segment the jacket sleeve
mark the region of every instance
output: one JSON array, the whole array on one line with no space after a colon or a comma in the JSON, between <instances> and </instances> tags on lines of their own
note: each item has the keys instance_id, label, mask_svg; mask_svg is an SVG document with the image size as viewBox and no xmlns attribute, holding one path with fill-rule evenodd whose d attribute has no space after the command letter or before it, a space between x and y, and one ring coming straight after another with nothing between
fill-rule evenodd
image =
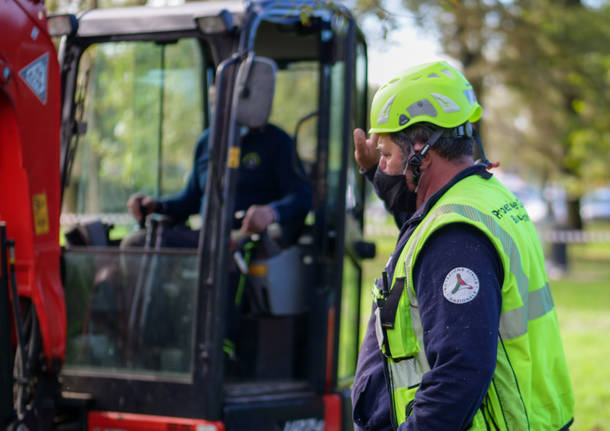
<instances>
[{"instance_id":1,"label":"jacket sleeve","mask_svg":"<svg viewBox=\"0 0 610 431\"><path fill-rule=\"evenodd\" d=\"M412 413L400 427L399 431L416 430L442 430L446 431L467 429L484 398L492 379L496 363L499 320L501 308L501 290L503 271L497 252L489 239L479 230L469 225L456 223L445 226L431 236L418 257L414 270L414 282L424 335L425 354L431 369L423 375L422 382L416 394ZM464 303L454 303L450 292L465 280L471 280L464 287L473 286L478 280L478 292Z\"/></svg>"},{"instance_id":2,"label":"jacket sleeve","mask_svg":"<svg viewBox=\"0 0 610 431\"><path fill-rule=\"evenodd\" d=\"M159 200L163 208L163 212L179 222L184 221L191 215L199 212L203 195L205 191L205 186L207 179L209 157L208 146L208 132L206 129L200 137L196 145L193 163L193 167L185 186L178 194L165 198Z\"/></svg>"},{"instance_id":3,"label":"jacket sleeve","mask_svg":"<svg viewBox=\"0 0 610 431\"><path fill-rule=\"evenodd\" d=\"M277 159L274 164L274 178L280 185L283 197L269 204L275 212L278 218L277 222L284 223L303 220L312 206L312 189L309 182L301 161L297 154L294 141L282 130L275 128L276 138Z\"/></svg>"}]
</instances>

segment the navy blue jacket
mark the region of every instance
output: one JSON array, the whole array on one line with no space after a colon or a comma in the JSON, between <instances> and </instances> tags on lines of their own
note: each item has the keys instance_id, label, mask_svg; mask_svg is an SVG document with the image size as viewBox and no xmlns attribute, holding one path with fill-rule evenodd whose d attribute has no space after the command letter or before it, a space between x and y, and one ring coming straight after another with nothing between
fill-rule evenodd
<instances>
[{"instance_id":1,"label":"navy blue jacket","mask_svg":"<svg viewBox=\"0 0 610 431\"><path fill-rule=\"evenodd\" d=\"M270 205L275 212L279 223L302 222L312 205L312 189L308 182L301 162L296 153L294 142L286 133L277 127L270 124L258 129L251 129L241 140L241 157L237 181L235 204L235 211L246 210L252 205ZM208 142L209 133L206 129L200 137L196 145L192 171L184 189L176 195L160 200L164 213L179 221L186 220L190 215L199 213L206 185L209 159Z\"/></svg>"},{"instance_id":2,"label":"navy blue jacket","mask_svg":"<svg viewBox=\"0 0 610 431\"><path fill-rule=\"evenodd\" d=\"M424 376L416 397L413 412L398 430L460 430L468 428L488 389L495 367L499 320L501 308L501 289L503 270L498 254L489 239L480 231L469 225L455 223L445 226L430 237L417 259L414 269L414 285L417 295L424 336L425 353L431 368ZM357 430L392 430L391 407L384 371L383 357L377 344L374 327L374 316L372 313L359 356L352 394L353 418ZM474 166L461 172L448 184L434 195L402 226L398 242L386 268L391 281L399 255L410 235L432 206L449 187L468 175L490 176L482 166ZM442 290L446 275L457 266L471 269L479 279L480 290L472 301L457 305L444 298Z\"/></svg>"}]
</instances>

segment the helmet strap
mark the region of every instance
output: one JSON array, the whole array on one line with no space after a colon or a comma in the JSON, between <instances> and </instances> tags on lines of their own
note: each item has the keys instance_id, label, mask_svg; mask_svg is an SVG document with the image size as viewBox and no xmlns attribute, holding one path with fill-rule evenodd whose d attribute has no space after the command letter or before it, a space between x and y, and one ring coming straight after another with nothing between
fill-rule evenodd
<instances>
[{"instance_id":1,"label":"helmet strap","mask_svg":"<svg viewBox=\"0 0 610 431\"><path fill-rule=\"evenodd\" d=\"M499 166L499 162L493 163L488 160L485 154L483 147L481 138L476 128L473 132L473 138L474 138L479 150L481 157L480 161L484 164L487 169L493 168Z\"/></svg>"},{"instance_id":2,"label":"helmet strap","mask_svg":"<svg viewBox=\"0 0 610 431\"><path fill-rule=\"evenodd\" d=\"M428 140L422 150L413 154L407 162L407 169L411 170L413 178L413 182L416 187L418 187L421 176L421 170L420 170L423 159L427 154L430 149L438 140L444 132L444 129L436 130Z\"/></svg>"}]
</instances>

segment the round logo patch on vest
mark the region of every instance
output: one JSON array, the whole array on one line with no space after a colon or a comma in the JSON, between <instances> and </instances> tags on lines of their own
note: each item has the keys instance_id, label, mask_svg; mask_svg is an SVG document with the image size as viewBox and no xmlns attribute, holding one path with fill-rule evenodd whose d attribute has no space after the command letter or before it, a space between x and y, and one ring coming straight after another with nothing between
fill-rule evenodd
<instances>
[{"instance_id":1,"label":"round logo patch on vest","mask_svg":"<svg viewBox=\"0 0 610 431\"><path fill-rule=\"evenodd\" d=\"M443 296L449 301L456 304L461 304L469 302L477 296L479 289L479 280L475 273L470 269L463 267L456 267L449 272L446 277L443 284Z\"/></svg>"},{"instance_id":2,"label":"round logo patch on vest","mask_svg":"<svg viewBox=\"0 0 610 431\"><path fill-rule=\"evenodd\" d=\"M243 166L249 169L253 169L259 166L261 162L261 158L259 154L255 152L252 152L245 154L242 159L242 166Z\"/></svg>"}]
</instances>

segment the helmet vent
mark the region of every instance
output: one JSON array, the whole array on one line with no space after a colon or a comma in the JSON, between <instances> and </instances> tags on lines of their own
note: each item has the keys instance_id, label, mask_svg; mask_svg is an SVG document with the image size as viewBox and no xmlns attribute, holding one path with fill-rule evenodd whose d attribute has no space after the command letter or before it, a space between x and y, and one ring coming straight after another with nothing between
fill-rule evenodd
<instances>
[{"instance_id":1,"label":"helmet vent","mask_svg":"<svg viewBox=\"0 0 610 431\"><path fill-rule=\"evenodd\" d=\"M465 95L470 104L473 104L477 102L477 100L474 91L471 89L467 89L463 91Z\"/></svg>"},{"instance_id":2,"label":"helmet vent","mask_svg":"<svg viewBox=\"0 0 610 431\"><path fill-rule=\"evenodd\" d=\"M448 130L452 130L456 127L469 123L474 123L480 120L482 113L482 108L477 100L471 84L459 70L444 61L438 61L410 67L396 75L376 92L371 105L369 133L394 133L419 123L428 124Z\"/></svg>"},{"instance_id":3,"label":"helmet vent","mask_svg":"<svg viewBox=\"0 0 610 431\"><path fill-rule=\"evenodd\" d=\"M407 108L407 111L412 118L422 115L426 115L432 117L436 117L438 113L430 101L426 99L422 99L414 103Z\"/></svg>"},{"instance_id":4,"label":"helmet vent","mask_svg":"<svg viewBox=\"0 0 610 431\"><path fill-rule=\"evenodd\" d=\"M442 72L443 74L452 79L454 78L454 76L451 71L450 71L446 69L445 68Z\"/></svg>"},{"instance_id":5,"label":"helmet vent","mask_svg":"<svg viewBox=\"0 0 610 431\"><path fill-rule=\"evenodd\" d=\"M399 82L399 78L395 78L391 80L381 87L380 89L388 87L393 84L397 82L398 80Z\"/></svg>"},{"instance_id":6,"label":"helmet vent","mask_svg":"<svg viewBox=\"0 0 610 431\"><path fill-rule=\"evenodd\" d=\"M439 104L442 110L446 113L450 113L459 112L460 108L455 101L448 97L444 95L436 93L430 93L436 100Z\"/></svg>"},{"instance_id":7,"label":"helmet vent","mask_svg":"<svg viewBox=\"0 0 610 431\"><path fill-rule=\"evenodd\" d=\"M383 124L388 122L389 120L389 115L392 104L394 101L396 97L396 95L395 95L389 99L385 104L381 110L378 117L377 122L379 124Z\"/></svg>"}]
</instances>

